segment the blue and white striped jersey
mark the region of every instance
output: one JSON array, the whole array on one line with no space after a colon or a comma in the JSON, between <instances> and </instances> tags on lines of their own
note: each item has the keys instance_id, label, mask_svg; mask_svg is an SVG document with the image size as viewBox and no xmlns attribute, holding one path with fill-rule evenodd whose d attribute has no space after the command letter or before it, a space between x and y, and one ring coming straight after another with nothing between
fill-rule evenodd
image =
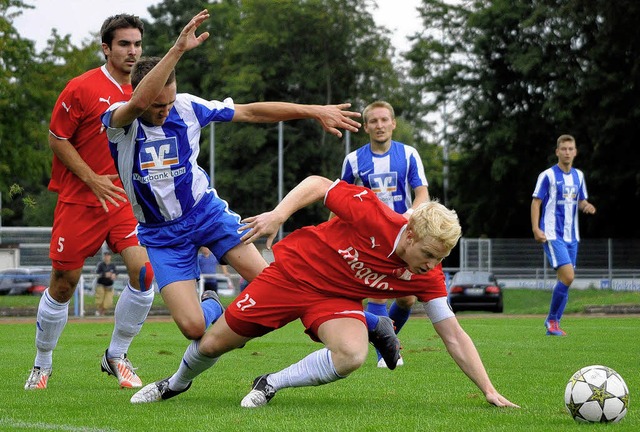
<instances>
[{"instance_id":1,"label":"blue and white striped jersey","mask_svg":"<svg viewBox=\"0 0 640 432\"><path fill-rule=\"evenodd\" d=\"M179 219L186 214L198 203L209 187L209 177L197 163L200 146L199 142L202 128L213 122L228 122L232 120L235 112L233 100L229 97L222 102L205 100L189 94L184 93L176 95L176 100L163 126L151 126L137 119L130 125L124 128L109 128L111 113L121 104L114 104L102 116L102 122L107 128L107 135L112 156L137 220L144 225L159 225Z\"/></svg>"},{"instance_id":2,"label":"blue and white striped jersey","mask_svg":"<svg viewBox=\"0 0 640 432\"><path fill-rule=\"evenodd\" d=\"M403 143L392 141L389 151L382 155L373 153L369 143L346 156L343 163L341 179L352 184L363 185L376 193L380 200L397 213L404 214L412 205L411 188L428 185L422 161L416 149Z\"/></svg>"},{"instance_id":3,"label":"blue and white striped jersey","mask_svg":"<svg viewBox=\"0 0 640 432\"><path fill-rule=\"evenodd\" d=\"M569 173L565 173L557 164L541 173L538 177L532 197L542 199L540 223L540 227L548 240L562 239L566 242L579 242L578 203L588 198L587 190L583 172L573 167Z\"/></svg>"}]
</instances>

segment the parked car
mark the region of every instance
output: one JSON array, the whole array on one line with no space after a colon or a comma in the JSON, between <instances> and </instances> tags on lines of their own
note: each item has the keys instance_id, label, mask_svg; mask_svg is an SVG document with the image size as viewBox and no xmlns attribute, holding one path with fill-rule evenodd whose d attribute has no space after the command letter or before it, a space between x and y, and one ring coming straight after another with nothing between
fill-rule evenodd
<instances>
[{"instance_id":1,"label":"parked car","mask_svg":"<svg viewBox=\"0 0 640 432\"><path fill-rule=\"evenodd\" d=\"M20 295L24 294L41 295L48 286L50 279L50 270L45 268L35 268L22 267L18 268L12 268L0 270L0 295Z\"/></svg>"},{"instance_id":2,"label":"parked car","mask_svg":"<svg viewBox=\"0 0 640 432\"><path fill-rule=\"evenodd\" d=\"M467 310L474 310L478 311L483 310L498 313L503 313L503 301L502 284L499 283L493 273L482 271L460 271L455 274L451 280L449 290L449 302L453 311L455 312Z\"/></svg>"}]
</instances>

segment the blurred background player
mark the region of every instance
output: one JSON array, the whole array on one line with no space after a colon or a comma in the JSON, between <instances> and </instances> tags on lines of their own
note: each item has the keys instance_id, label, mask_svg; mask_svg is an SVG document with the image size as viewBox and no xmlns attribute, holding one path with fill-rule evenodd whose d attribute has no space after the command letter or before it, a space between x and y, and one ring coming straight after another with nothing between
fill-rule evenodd
<instances>
[{"instance_id":1,"label":"blurred background player","mask_svg":"<svg viewBox=\"0 0 640 432\"><path fill-rule=\"evenodd\" d=\"M132 92L130 73L142 50L143 23L137 16L121 14L106 18L101 29L102 50L107 63L72 79L59 96L53 110L50 125L49 144L54 154L49 189L58 194L54 218L49 256L52 261L50 285L40 300L36 321L36 354L33 368L25 384L25 389L46 389L52 370L52 353L67 322L69 302L77 286L86 259L95 255L105 241L110 249L121 254L129 276L129 282L123 291L114 311L114 328L110 344L103 357L101 367L103 371L117 378L121 387L140 387L142 383L127 357L127 351L133 339L139 332L152 304L154 295L152 287L153 273L145 249L140 246L135 233L137 222L126 198L109 151L106 134L99 117L112 103L129 100Z\"/></svg>"},{"instance_id":2,"label":"blurred background player","mask_svg":"<svg viewBox=\"0 0 640 432\"><path fill-rule=\"evenodd\" d=\"M577 153L575 138L570 135L561 135L557 140L555 153L558 159L558 163L542 172L538 177L531 205L531 221L533 234L536 241L542 243L549 262L557 272L557 281L553 289L549 312L545 321L546 335L565 336L566 332L560 328L560 322L568 300L568 292L575 276L574 270L577 260L578 245L580 240L578 220L578 209L587 214L595 214L596 208L587 201L588 195L583 172L572 166Z\"/></svg>"},{"instance_id":3,"label":"blurred background player","mask_svg":"<svg viewBox=\"0 0 640 432\"><path fill-rule=\"evenodd\" d=\"M112 261L112 255L111 251L104 251L101 262L97 265L96 270L97 277L95 291L96 316L104 316L106 309L110 309L113 305L114 283L117 277L117 270L116 266Z\"/></svg>"},{"instance_id":4,"label":"blurred background player","mask_svg":"<svg viewBox=\"0 0 640 432\"><path fill-rule=\"evenodd\" d=\"M363 110L363 124L365 132L369 135L370 142L344 157L341 179L349 183L362 185L374 191L380 200L397 213L409 216L414 209L424 202L429 200L428 184L422 161L416 149L403 143L391 140L396 126L395 112L391 105L384 101L374 101ZM411 310L416 301L415 295L396 299L387 311L387 299L368 299L367 310L368 329L374 329L378 324L378 316L389 316L394 322L396 334L400 331L410 316ZM378 350L378 367L387 367L387 364ZM404 364L401 357L397 363L398 367ZM412 189L415 196L412 202Z\"/></svg>"}]
</instances>

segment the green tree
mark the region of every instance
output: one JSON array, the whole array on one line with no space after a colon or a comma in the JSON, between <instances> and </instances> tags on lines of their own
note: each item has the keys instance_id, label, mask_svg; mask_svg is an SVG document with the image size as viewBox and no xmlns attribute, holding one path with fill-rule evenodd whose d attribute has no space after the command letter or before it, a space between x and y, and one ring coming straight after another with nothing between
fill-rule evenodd
<instances>
[{"instance_id":1,"label":"green tree","mask_svg":"<svg viewBox=\"0 0 640 432\"><path fill-rule=\"evenodd\" d=\"M222 99L230 95L238 103L273 100L312 104L332 104L351 101L353 109L360 110L372 99L389 98L401 108L403 102L394 100L400 93L400 83L392 61L391 45L387 33L376 27L365 0L226 0L215 4L183 0L162 3L148 10L156 21L145 38L145 51L165 51L187 18L205 6L211 11L211 19L203 26L212 34L203 49L184 58L178 66L179 91L187 91L212 99ZM278 125L234 125L216 126L216 189L243 216L264 211L277 203L277 165ZM323 132L316 122L305 120L284 123L284 176L285 192L309 174L319 174L336 178L339 174L345 147L340 140ZM324 210L315 208L297 215L287 229L327 218ZM203 135L201 165L208 168L208 133ZM354 135L353 146L360 144L363 138Z\"/></svg>"},{"instance_id":2,"label":"green tree","mask_svg":"<svg viewBox=\"0 0 640 432\"><path fill-rule=\"evenodd\" d=\"M434 101L423 106L423 114L447 103L452 114L448 139L455 160L451 163L451 203L460 213L466 236L530 237L529 207L537 173L557 161L554 156L555 140L561 133L571 133L577 138L579 153L575 166L585 171L592 201L599 208L597 217L583 219L583 234L596 237L619 237L640 234L640 230L624 207L629 199L637 203L640 191L637 163L634 158L618 156L635 154L633 147L640 125L634 103L638 95L640 32L636 23L640 15L640 4L628 1L618 2L577 0L572 2L553 0L514 2L506 0L474 1L453 4L437 0L424 0L420 10L426 26L435 31L418 34L409 56L412 76L417 82L424 100Z\"/></svg>"},{"instance_id":3,"label":"green tree","mask_svg":"<svg viewBox=\"0 0 640 432\"><path fill-rule=\"evenodd\" d=\"M40 224L51 224L55 199L50 198L46 189L50 173L52 154L48 146L48 128L50 113L59 93L69 79L89 68L100 64L101 60L96 54L98 45L91 44L78 49L70 44L69 36L61 37L54 30L45 49L40 53L36 52L33 41L22 38L12 25L12 20L25 9L31 7L18 0L0 0L0 50L2 54L0 65L0 162L0 189L2 193L3 225L26 226Z\"/></svg>"}]
</instances>

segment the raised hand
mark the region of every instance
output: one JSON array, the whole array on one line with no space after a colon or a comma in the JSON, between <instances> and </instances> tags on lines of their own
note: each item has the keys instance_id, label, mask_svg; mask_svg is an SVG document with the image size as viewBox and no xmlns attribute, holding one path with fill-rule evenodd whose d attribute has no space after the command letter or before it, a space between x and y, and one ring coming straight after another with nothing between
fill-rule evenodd
<instances>
[{"instance_id":1,"label":"raised hand","mask_svg":"<svg viewBox=\"0 0 640 432\"><path fill-rule=\"evenodd\" d=\"M195 34L196 29L207 19L209 18L209 13L207 10L203 10L193 17L187 25L183 29L174 45L175 48L183 52L188 51L198 46L206 40L209 36L209 32L204 32L197 36Z\"/></svg>"}]
</instances>

